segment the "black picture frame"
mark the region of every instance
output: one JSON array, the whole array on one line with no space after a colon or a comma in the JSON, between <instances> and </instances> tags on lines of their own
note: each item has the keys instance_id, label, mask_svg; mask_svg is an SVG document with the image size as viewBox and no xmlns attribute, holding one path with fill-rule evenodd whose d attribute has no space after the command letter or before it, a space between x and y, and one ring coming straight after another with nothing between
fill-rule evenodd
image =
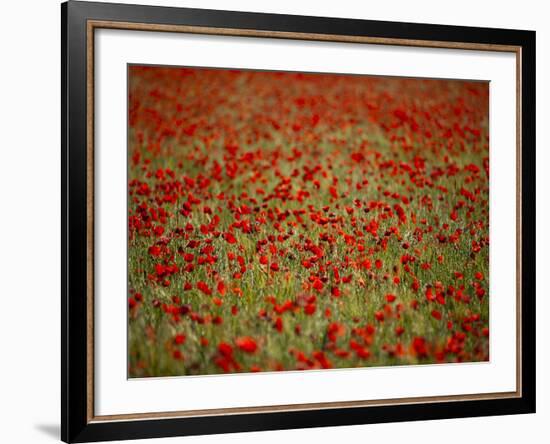
<instances>
[{"instance_id":1,"label":"black picture frame","mask_svg":"<svg viewBox=\"0 0 550 444\"><path fill-rule=\"evenodd\" d=\"M535 31L528 31L374 21L366 20L298 16L69 1L61 5L62 139L61 181L62 189L62 312L61 439L66 442L82 442L300 428L499 415L535 413L535 106ZM137 420L95 421L89 417L88 377L90 370L87 359L90 316L87 303L88 280L87 205L87 54L87 24L88 20L96 20L299 33L447 42L478 43L492 45L513 45L521 48L521 160L521 331L521 395L513 398L489 399L310 410Z\"/></svg>"}]
</instances>

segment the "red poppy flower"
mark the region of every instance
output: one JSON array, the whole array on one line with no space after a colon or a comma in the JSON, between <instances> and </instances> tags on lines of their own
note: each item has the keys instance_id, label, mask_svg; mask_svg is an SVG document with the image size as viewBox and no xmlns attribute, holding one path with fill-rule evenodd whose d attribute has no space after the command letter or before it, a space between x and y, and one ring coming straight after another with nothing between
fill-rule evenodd
<instances>
[{"instance_id":1,"label":"red poppy flower","mask_svg":"<svg viewBox=\"0 0 550 444\"><path fill-rule=\"evenodd\" d=\"M174 338L174 342L179 345L184 344L186 339L186 336L183 334L177 334Z\"/></svg>"},{"instance_id":2,"label":"red poppy flower","mask_svg":"<svg viewBox=\"0 0 550 444\"><path fill-rule=\"evenodd\" d=\"M247 353L254 353L257 349L257 344L255 340L251 337L249 336L243 336L245 337L240 337L235 340L235 343L239 349Z\"/></svg>"}]
</instances>

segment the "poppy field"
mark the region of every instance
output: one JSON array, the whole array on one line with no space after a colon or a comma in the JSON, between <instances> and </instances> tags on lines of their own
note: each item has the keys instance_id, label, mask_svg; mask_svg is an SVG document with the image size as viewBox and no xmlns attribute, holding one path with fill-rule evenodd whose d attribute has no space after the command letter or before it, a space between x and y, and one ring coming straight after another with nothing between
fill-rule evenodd
<instances>
[{"instance_id":1,"label":"poppy field","mask_svg":"<svg viewBox=\"0 0 550 444\"><path fill-rule=\"evenodd\" d=\"M489 357L489 88L487 82L325 74L144 66L131 65L128 76L128 377L168 376L488 361Z\"/></svg>"}]
</instances>

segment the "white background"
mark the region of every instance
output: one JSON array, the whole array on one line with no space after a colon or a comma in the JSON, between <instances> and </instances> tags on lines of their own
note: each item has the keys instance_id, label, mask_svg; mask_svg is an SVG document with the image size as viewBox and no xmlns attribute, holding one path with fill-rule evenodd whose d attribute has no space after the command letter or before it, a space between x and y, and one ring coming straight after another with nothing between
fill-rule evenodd
<instances>
[{"instance_id":1,"label":"white background","mask_svg":"<svg viewBox=\"0 0 550 444\"><path fill-rule=\"evenodd\" d=\"M96 34L95 108L96 124L95 144L96 198L96 273L95 300L96 415L306 403L514 391L516 387L515 346L515 299L515 245L515 206L509 202L516 191L513 173L516 167L515 120L515 87L516 59L513 53L486 53L477 51L418 48L341 43L290 41L278 39L252 39L244 37L210 36L100 29ZM126 291L127 259L126 237L127 221L126 145L127 63L141 63L321 72L362 73L402 76L490 80L490 151L491 164L490 187L490 219L499 223L491 225L490 276L499 276L490 282L491 358L489 363L349 369L315 372L278 372L237 375L143 379L127 379Z\"/></svg>"},{"instance_id":2,"label":"white background","mask_svg":"<svg viewBox=\"0 0 550 444\"><path fill-rule=\"evenodd\" d=\"M2 349L0 368L0 440L10 443L56 442L59 428L59 405L60 244L59 63L59 2L51 0L10 2L2 8L0 90L1 153L0 168L0 280L0 342ZM544 195L550 188L550 178L545 169L550 160L550 154L542 149L550 143L544 124L550 117L550 88L545 80L550 78L550 36L544 2L462 1L450 7L445 2L429 1L358 2L353 0L327 1L304 1L280 0L267 2L227 0L179 1L148 1L157 4L227 9L449 24L533 29L537 29L537 168L538 178L537 245L537 272L542 277L550 265L545 249L550 247L549 235L543 227L549 223L550 209ZM545 295L550 287L540 278L537 284L538 411L536 415L493 418L482 418L243 434L150 441L195 443L304 441L321 442L362 442L379 440L388 443L398 442L453 443L493 441L510 442L524 440L530 435L547 435L547 424L550 419L549 384L542 375L550 373L550 362L547 353L550 336L550 323L543 324L550 305Z\"/></svg>"}]
</instances>

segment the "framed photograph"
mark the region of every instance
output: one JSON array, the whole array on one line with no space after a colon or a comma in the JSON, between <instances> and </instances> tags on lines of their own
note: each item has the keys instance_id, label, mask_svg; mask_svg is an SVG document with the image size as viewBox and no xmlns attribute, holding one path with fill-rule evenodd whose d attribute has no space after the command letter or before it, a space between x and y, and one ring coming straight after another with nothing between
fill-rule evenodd
<instances>
[{"instance_id":1,"label":"framed photograph","mask_svg":"<svg viewBox=\"0 0 550 444\"><path fill-rule=\"evenodd\" d=\"M62 440L80 442L525 413L535 412L535 32L525 31L69 1L62 5Z\"/></svg>"}]
</instances>

